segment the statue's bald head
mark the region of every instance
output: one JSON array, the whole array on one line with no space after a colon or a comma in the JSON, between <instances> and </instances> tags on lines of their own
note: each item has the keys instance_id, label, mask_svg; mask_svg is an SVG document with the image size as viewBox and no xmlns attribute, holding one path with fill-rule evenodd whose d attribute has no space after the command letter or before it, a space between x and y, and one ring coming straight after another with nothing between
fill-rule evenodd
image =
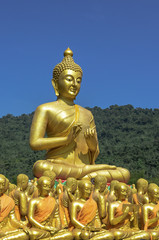
<instances>
[{"instance_id":1,"label":"statue's bald head","mask_svg":"<svg viewBox=\"0 0 159 240\"><path fill-rule=\"evenodd\" d=\"M5 176L1 174L0 175L0 196L4 193L6 192L7 188L7 180Z\"/></svg>"},{"instance_id":2,"label":"statue's bald head","mask_svg":"<svg viewBox=\"0 0 159 240\"><path fill-rule=\"evenodd\" d=\"M136 184L137 188L138 191L142 189L144 193L146 193L148 188L148 181L146 179L142 178L138 179Z\"/></svg>"},{"instance_id":3,"label":"statue's bald head","mask_svg":"<svg viewBox=\"0 0 159 240\"><path fill-rule=\"evenodd\" d=\"M17 185L22 191L26 190L26 187L27 189L29 179L27 175L23 174L19 174L17 177Z\"/></svg>"}]
</instances>

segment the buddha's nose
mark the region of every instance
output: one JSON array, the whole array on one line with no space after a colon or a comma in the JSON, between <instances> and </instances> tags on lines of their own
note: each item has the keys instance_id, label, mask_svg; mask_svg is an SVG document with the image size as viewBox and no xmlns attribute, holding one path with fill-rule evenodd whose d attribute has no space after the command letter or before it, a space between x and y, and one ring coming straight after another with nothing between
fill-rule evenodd
<instances>
[{"instance_id":1,"label":"buddha's nose","mask_svg":"<svg viewBox=\"0 0 159 240\"><path fill-rule=\"evenodd\" d=\"M74 79L73 84L73 86L77 86L77 81L78 80Z\"/></svg>"}]
</instances>

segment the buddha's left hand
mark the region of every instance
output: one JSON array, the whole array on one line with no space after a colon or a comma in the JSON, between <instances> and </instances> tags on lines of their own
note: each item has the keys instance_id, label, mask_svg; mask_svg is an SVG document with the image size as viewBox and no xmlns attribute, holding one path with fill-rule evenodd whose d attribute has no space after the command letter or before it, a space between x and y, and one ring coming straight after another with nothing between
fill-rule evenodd
<instances>
[{"instance_id":1,"label":"buddha's left hand","mask_svg":"<svg viewBox=\"0 0 159 240\"><path fill-rule=\"evenodd\" d=\"M96 151L97 146L97 142L95 129L89 128L88 128L84 134L86 141L88 146L91 151Z\"/></svg>"}]
</instances>

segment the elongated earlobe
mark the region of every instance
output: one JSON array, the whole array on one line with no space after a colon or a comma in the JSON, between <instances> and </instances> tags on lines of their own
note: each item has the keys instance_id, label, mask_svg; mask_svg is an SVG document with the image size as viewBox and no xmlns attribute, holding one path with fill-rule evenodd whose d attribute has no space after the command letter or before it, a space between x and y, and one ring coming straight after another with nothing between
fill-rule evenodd
<instances>
[{"instance_id":1,"label":"elongated earlobe","mask_svg":"<svg viewBox=\"0 0 159 240\"><path fill-rule=\"evenodd\" d=\"M56 96L59 96L58 83L56 79L55 81L54 77L52 80L52 84L54 88Z\"/></svg>"}]
</instances>

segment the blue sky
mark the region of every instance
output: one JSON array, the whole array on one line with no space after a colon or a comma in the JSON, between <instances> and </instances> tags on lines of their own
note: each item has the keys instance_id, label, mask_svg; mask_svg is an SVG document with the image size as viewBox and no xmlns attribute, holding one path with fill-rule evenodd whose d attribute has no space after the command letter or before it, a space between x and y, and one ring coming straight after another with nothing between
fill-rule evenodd
<instances>
[{"instance_id":1,"label":"blue sky","mask_svg":"<svg viewBox=\"0 0 159 240\"><path fill-rule=\"evenodd\" d=\"M159 0L133 0L61 0L57 1L51 0L0 0L0 79L1 83L0 94L1 109L0 113L0 117L7 114L20 115L24 113L30 113L35 110L38 105L46 102L55 101L56 99L51 83L52 73L54 66L62 60L64 50L69 46L74 53L74 59L82 68L84 73L82 83L81 90L77 98L76 103L83 106L106 108L115 104L122 105L131 104L135 107L150 108L158 108L159 104L159 16Z\"/></svg>"}]
</instances>

